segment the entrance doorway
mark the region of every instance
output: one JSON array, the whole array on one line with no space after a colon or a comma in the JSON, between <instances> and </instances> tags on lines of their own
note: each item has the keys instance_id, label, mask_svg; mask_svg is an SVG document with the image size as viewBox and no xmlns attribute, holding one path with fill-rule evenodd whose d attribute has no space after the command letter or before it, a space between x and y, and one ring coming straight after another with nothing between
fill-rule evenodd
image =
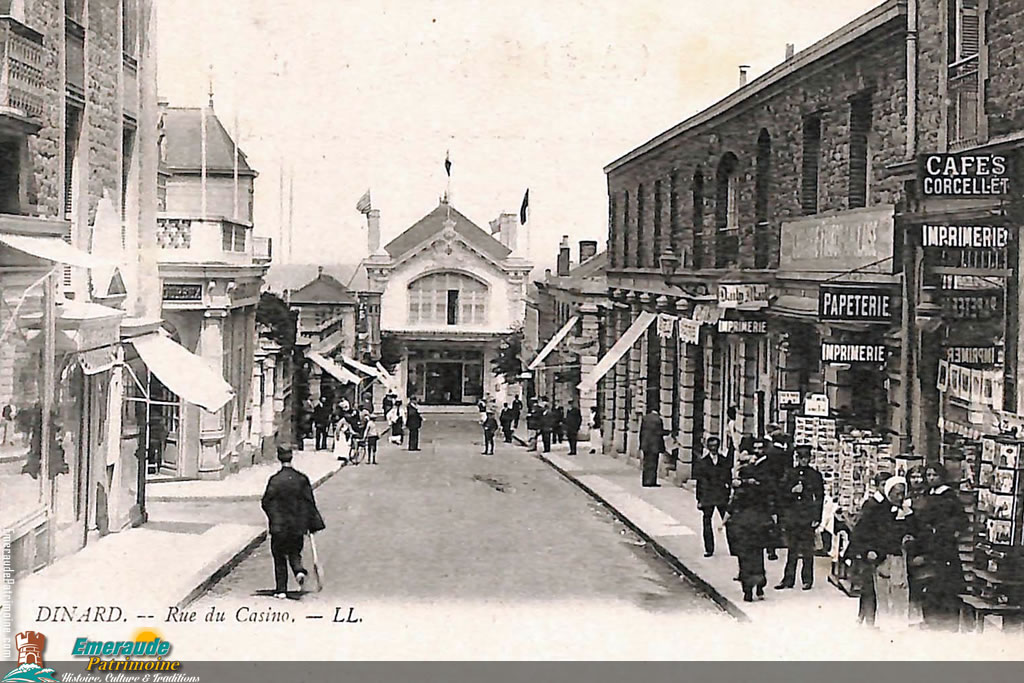
<instances>
[{"instance_id":1,"label":"entrance doorway","mask_svg":"<svg viewBox=\"0 0 1024 683\"><path fill-rule=\"evenodd\" d=\"M451 404L462 403L462 387L463 367L462 363L452 362L427 362L425 372L426 376L424 404Z\"/></svg>"},{"instance_id":2,"label":"entrance doorway","mask_svg":"<svg viewBox=\"0 0 1024 683\"><path fill-rule=\"evenodd\" d=\"M452 350L410 349L408 359L407 395L425 405L473 405L483 397L484 366L483 352L479 350Z\"/></svg>"}]
</instances>

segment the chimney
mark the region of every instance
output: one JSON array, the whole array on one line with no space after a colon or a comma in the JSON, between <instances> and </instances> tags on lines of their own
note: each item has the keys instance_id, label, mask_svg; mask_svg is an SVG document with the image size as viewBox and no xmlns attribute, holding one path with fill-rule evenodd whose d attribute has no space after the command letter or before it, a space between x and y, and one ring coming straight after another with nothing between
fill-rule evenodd
<instances>
[{"instance_id":1,"label":"chimney","mask_svg":"<svg viewBox=\"0 0 1024 683\"><path fill-rule=\"evenodd\" d=\"M785 50L785 58L787 61L793 57L795 52L795 44L787 43Z\"/></svg>"},{"instance_id":2,"label":"chimney","mask_svg":"<svg viewBox=\"0 0 1024 683\"><path fill-rule=\"evenodd\" d=\"M563 235L559 250L557 265L557 275L561 277L569 274L570 268L570 248L568 239L568 235Z\"/></svg>"},{"instance_id":3,"label":"chimney","mask_svg":"<svg viewBox=\"0 0 1024 683\"><path fill-rule=\"evenodd\" d=\"M380 250L380 210L376 209L372 209L367 213L368 235L368 248L371 255Z\"/></svg>"},{"instance_id":4,"label":"chimney","mask_svg":"<svg viewBox=\"0 0 1024 683\"><path fill-rule=\"evenodd\" d=\"M742 87L746 85L747 81L747 74L750 67L749 65L740 65L739 68L739 86Z\"/></svg>"},{"instance_id":5,"label":"chimney","mask_svg":"<svg viewBox=\"0 0 1024 683\"><path fill-rule=\"evenodd\" d=\"M598 242L595 240L583 240L579 242L579 260L581 264L585 262L596 255L598 247Z\"/></svg>"}]
</instances>

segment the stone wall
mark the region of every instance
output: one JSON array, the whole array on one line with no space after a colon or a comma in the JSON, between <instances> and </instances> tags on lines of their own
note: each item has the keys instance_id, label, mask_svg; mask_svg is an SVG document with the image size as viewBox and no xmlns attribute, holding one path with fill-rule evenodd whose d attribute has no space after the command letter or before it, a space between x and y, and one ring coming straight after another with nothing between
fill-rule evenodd
<instances>
[{"instance_id":1,"label":"stone wall","mask_svg":"<svg viewBox=\"0 0 1024 683\"><path fill-rule=\"evenodd\" d=\"M37 213L50 217L59 216L63 194L63 129L64 125L63 108L64 71L63 60L64 17L61 0L37 0L25 5L25 23L31 28L43 34L43 61L41 65L44 77L43 96L46 104L42 128L36 136L29 137L28 142L30 164L28 190L29 207L25 207L25 213Z\"/></svg>"},{"instance_id":2,"label":"stone wall","mask_svg":"<svg viewBox=\"0 0 1024 683\"><path fill-rule=\"evenodd\" d=\"M614 205L614 228L609 236L615 267L656 268L659 249L670 239L689 252L693 246L693 177L698 168L704 175L704 260L706 268L713 256L712 232L715 228L716 174L722 157L730 152L738 158L739 189L740 267L754 267L755 231L755 179L758 135L765 129L771 137L770 178L767 186L769 227L766 242L769 266L777 265L781 221L802 215L800 196L804 116L816 113L822 117L822 133L819 175L819 213L848 209L850 98L866 91L872 92L872 130L870 137L869 205L893 203L900 188L898 181L888 176L886 166L902 160L905 152L906 49L900 19L858 42L851 53L827 58L829 62L807 67L705 124L685 132L607 174L608 190ZM662 239L657 249L654 238L656 209L660 216ZM670 192L672 175L676 175L677 199L673 213ZM662 198L657 202L653 194L657 180L661 180Z\"/></svg>"},{"instance_id":3,"label":"stone wall","mask_svg":"<svg viewBox=\"0 0 1024 683\"><path fill-rule=\"evenodd\" d=\"M1024 64L1024 0L990 0L986 24L988 52L988 68L989 80L986 95L986 113L988 117L990 136L998 136L1024 130L1024 69L1019 65Z\"/></svg>"}]
</instances>

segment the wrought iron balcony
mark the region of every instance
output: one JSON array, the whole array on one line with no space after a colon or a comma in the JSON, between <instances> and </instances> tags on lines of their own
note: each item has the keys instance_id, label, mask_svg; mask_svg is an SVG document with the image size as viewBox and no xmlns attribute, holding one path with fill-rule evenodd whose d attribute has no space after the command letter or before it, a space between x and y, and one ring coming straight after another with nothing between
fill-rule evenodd
<instances>
[{"instance_id":1,"label":"wrought iron balcony","mask_svg":"<svg viewBox=\"0 0 1024 683\"><path fill-rule=\"evenodd\" d=\"M23 135L36 133L41 128L45 105L44 95L43 36L10 16L4 14L0 5L0 128Z\"/></svg>"},{"instance_id":2,"label":"wrought iron balcony","mask_svg":"<svg viewBox=\"0 0 1024 683\"><path fill-rule=\"evenodd\" d=\"M947 138L950 149L955 150L970 146L977 143L979 110L979 56L976 54L950 65L948 70Z\"/></svg>"}]
</instances>

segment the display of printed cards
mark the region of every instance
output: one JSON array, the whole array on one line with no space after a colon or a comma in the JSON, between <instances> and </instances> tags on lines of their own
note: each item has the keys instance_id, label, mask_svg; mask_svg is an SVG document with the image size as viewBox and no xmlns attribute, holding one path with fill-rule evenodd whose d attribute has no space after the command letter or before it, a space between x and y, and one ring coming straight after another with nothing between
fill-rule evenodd
<instances>
[{"instance_id":1,"label":"display of printed cards","mask_svg":"<svg viewBox=\"0 0 1024 683\"><path fill-rule=\"evenodd\" d=\"M1010 494L1014 493L1014 488L1015 472L1006 470L995 470L992 476L991 490L995 493Z\"/></svg>"},{"instance_id":2,"label":"display of printed cards","mask_svg":"<svg viewBox=\"0 0 1024 683\"><path fill-rule=\"evenodd\" d=\"M982 462L994 463L996 461L997 445L994 439L986 438L982 440Z\"/></svg>"},{"instance_id":3,"label":"display of printed cards","mask_svg":"<svg viewBox=\"0 0 1024 683\"><path fill-rule=\"evenodd\" d=\"M1012 523L1009 521L990 518L987 522L987 538L990 543L1001 545L1012 545Z\"/></svg>"},{"instance_id":4,"label":"display of printed cards","mask_svg":"<svg viewBox=\"0 0 1024 683\"><path fill-rule=\"evenodd\" d=\"M1019 444L1014 443L1004 444L998 444L998 452L997 467L1018 468L1020 449Z\"/></svg>"}]
</instances>

